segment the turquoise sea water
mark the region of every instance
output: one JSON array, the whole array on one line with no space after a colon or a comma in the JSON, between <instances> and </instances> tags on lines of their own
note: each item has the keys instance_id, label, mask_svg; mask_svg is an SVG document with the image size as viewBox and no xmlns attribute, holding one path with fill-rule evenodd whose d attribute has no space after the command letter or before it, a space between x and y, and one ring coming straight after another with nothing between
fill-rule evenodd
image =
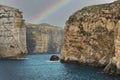
<instances>
[{"instance_id":1,"label":"turquoise sea water","mask_svg":"<svg viewBox=\"0 0 120 80\"><path fill-rule=\"evenodd\" d=\"M102 71L96 68L88 66L78 64L74 64L60 63L58 60L57 62L53 62L49 61L49 59L51 55L52 54L43 54L41 55L28 55L26 59L24 60L0 60L0 80L120 80L120 76L114 76L103 73Z\"/></svg>"}]
</instances>

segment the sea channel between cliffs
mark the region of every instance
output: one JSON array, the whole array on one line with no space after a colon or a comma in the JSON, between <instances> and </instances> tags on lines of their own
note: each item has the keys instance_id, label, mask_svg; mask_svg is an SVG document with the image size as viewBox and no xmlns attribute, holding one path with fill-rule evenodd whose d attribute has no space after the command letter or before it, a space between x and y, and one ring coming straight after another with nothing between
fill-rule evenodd
<instances>
[{"instance_id":1,"label":"sea channel between cliffs","mask_svg":"<svg viewBox=\"0 0 120 80\"><path fill-rule=\"evenodd\" d=\"M39 80L37 79L44 80L89 80L87 79L94 80L119 80L120 78L119 76L120 72L120 0L119 0L112 3L99 5L89 6L82 9L76 12L72 15L69 18L66 22L66 25L64 29L44 23L45 24L37 24L25 23L25 20L23 20L22 12L17 9L10 7L2 5L0 7L0 18L1 22L0 27L0 59L4 59L0 61L0 75L1 73L0 78L2 80ZM44 53L61 53L61 55L57 55L61 57L61 64L59 61L49 61L51 54L42 54ZM32 52L32 55L28 54ZM118 77L117 75L113 75L114 74L118 74ZM27 57L24 59L25 55ZM38 55L33 55L33 54L37 54ZM63 40L64 37L64 42ZM93 66L88 66L91 65ZM102 67L103 69L100 68Z\"/></svg>"}]
</instances>

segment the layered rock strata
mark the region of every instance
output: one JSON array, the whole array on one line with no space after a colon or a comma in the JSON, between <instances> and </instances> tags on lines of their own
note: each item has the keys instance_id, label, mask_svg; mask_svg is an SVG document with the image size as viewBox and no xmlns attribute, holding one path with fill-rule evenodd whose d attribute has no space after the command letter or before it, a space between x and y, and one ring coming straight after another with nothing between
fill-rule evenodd
<instances>
[{"instance_id":1,"label":"layered rock strata","mask_svg":"<svg viewBox=\"0 0 120 80\"><path fill-rule=\"evenodd\" d=\"M86 7L76 12L72 15L66 23L65 30L65 34L64 45L62 50L61 57L62 61L68 62L73 61L77 61L81 63L85 63L96 66L105 66L105 71L113 73L117 73L120 74L120 0L114 2L113 3L91 6Z\"/></svg>"},{"instance_id":2,"label":"layered rock strata","mask_svg":"<svg viewBox=\"0 0 120 80\"><path fill-rule=\"evenodd\" d=\"M64 32L62 28L50 25L45 23L37 25L38 24L28 24L30 23L26 24L27 30L27 48L29 53L59 53L61 50L62 45L63 41L63 36Z\"/></svg>"},{"instance_id":3,"label":"layered rock strata","mask_svg":"<svg viewBox=\"0 0 120 80\"><path fill-rule=\"evenodd\" d=\"M19 58L24 56L27 51L26 48L26 30L24 25L24 21L22 17L22 13L21 15L22 12L17 9L11 7L0 5L0 58Z\"/></svg>"}]
</instances>

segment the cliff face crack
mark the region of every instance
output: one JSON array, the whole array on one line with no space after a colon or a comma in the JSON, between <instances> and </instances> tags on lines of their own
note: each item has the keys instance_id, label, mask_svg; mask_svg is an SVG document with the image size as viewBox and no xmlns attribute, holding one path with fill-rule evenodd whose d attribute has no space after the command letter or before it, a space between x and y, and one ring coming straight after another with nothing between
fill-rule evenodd
<instances>
[{"instance_id":1,"label":"cliff face crack","mask_svg":"<svg viewBox=\"0 0 120 80\"><path fill-rule=\"evenodd\" d=\"M16 47L17 51L18 50L22 50L21 49L18 43L18 42L15 38L12 31L8 29L6 28L8 27L2 26L6 29L5 30L9 31L8 30L11 32L8 34L11 34L11 38L13 38L9 41L12 41L16 44L14 46L17 46ZM13 46L12 47L11 45L14 43L11 43L10 46L12 48L13 48ZM6 36L6 38L7 38L7 37ZM9 46L8 45L8 47L9 47ZM14 48L15 48L15 47L14 47Z\"/></svg>"}]
</instances>

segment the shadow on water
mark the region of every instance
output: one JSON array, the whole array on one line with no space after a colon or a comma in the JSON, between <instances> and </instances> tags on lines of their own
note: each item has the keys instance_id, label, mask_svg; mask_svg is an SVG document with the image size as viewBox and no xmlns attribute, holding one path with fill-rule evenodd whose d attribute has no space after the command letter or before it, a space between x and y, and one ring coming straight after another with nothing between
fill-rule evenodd
<instances>
[{"instance_id":1,"label":"shadow on water","mask_svg":"<svg viewBox=\"0 0 120 80\"><path fill-rule=\"evenodd\" d=\"M64 70L66 74L64 75L66 75L65 78L67 79L72 78L69 80L120 80L120 76L116 75L109 75L101 71L103 70L100 68L89 66L80 64L72 63L63 63L62 65L64 66Z\"/></svg>"},{"instance_id":2,"label":"shadow on water","mask_svg":"<svg viewBox=\"0 0 120 80\"><path fill-rule=\"evenodd\" d=\"M21 71L24 71L22 70L21 70L23 65L24 65L25 61L26 60L0 60L0 80L17 80L16 78L18 78L18 80L22 80L24 79L21 79L21 77L22 75L18 73L22 73L20 72L25 73ZM2 65L1 63L2 61ZM7 63L6 64L6 62L7 62Z\"/></svg>"}]
</instances>

